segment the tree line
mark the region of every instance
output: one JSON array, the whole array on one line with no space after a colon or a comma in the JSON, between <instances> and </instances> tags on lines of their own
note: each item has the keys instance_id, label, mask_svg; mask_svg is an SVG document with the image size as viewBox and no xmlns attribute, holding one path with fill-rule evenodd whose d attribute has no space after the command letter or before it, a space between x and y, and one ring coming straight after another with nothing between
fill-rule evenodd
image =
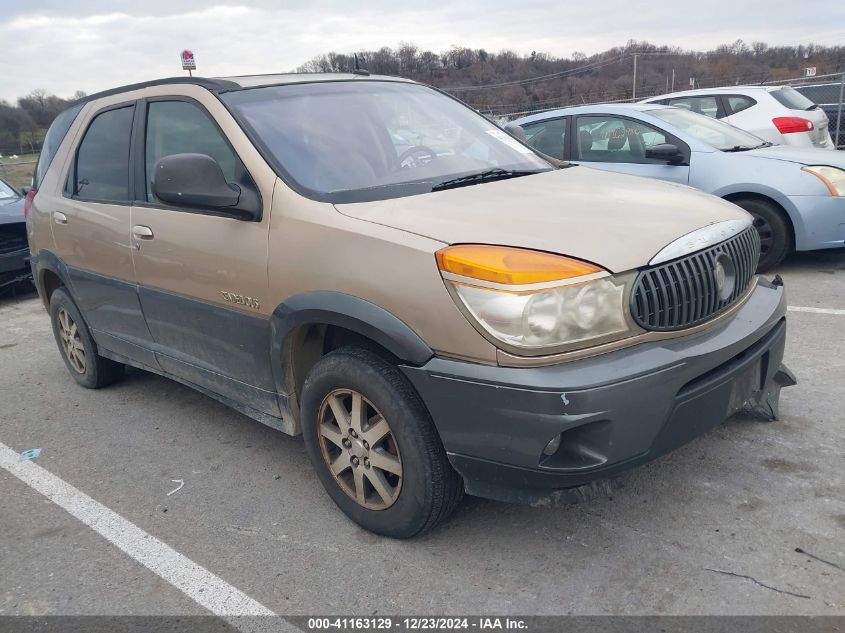
<instances>
[{"instance_id":1,"label":"tree line","mask_svg":"<svg viewBox=\"0 0 845 633\"><path fill-rule=\"evenodd\" d=\"M812 44L789 46L770 46L764 42L746 43L740 39L707 51L691 51L632 40L625 45L589 56L577 50L568 57L557 57L538 51L524 56L510 50L495 52L458 46L439 53L423 49L411 43L402 43L395 48L385 47L348 53L329 52L315 57L298 68L299 72L349 72L354 66L354 55L358 57L359 65L373 73L404 76L433 85L455 95L483 112L498 114L570 104L614 100L629 100L634 96L633 61L637 55L637 75L636 96L641 97L689 88L692 82L698 87L767 82L801 77L805 68L815 67L818 75L840 71L845 60L845 46L823 46Z\"/></svg>"},{"instance_id":2,"label":"tree line","mask_svg":"<svg viewBox=\"0 0 845 633\"><path fill-rule=\"evenodd\" d=\"M412 43L402 43L397 46L343 53L333 52L318 55L298 68L297 72L349 72L354 68L356 54L360 66L373 73L402 76L433 85L456 96L484 113L502 115L572 104L631 99L634 95L633 62L637 56L636 97L643 97L668 91L687 89L693 80L696 87L769 82L800 77L806 68L815 67L818 75L840 71L845 60L845 46L824 46L813 44L790 46L770 46L764 42L745 43L742 39L705 51L693 51L632 40L625 44L591 56L575 50L569 57L556 57L539 51L521 55L508 49L496 52L459 46L439 52L423 49ZM22 153L39 149L46 129L58 113L85 93L78 91L67 100L39 88L18 99L14 105L0 100L0 153Z\"/></svg>"},{"instance_id":3,"label":"tree line","mask_svg":"<svg viewBox=\"0 0 845 633\"><path fill-rule=\"evenodd\" d=\"M72 102L85 96L84 92L78 91L67 99L54 95L43 89L37 89L18 99L15 105L0 99L0 153L4 154L33 152L39 150L46 130L55 117Z\"/></svg>"}]
</instances>

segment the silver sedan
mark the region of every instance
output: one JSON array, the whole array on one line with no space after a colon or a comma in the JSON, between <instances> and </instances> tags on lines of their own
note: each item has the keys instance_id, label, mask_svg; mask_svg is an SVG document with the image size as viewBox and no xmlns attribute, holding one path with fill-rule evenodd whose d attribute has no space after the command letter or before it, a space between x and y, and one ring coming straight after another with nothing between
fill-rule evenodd
<instances>
[{"instance_id":1,"label":"silver sedan","mask_svg":"<svg viewBox=\"0 0 845 633\"><path fill-rule=\"evenodd\" d=\"M774 145L726 123L676 107L644 104L600 104L566 108L524 117L508 125L509 129L539 151L558 159L573 161L589 167L670 181L691 186L733 202L751 213L761 237L762 250L759 271L776 266L791 250L812 250L845 246L845 152Z\"/></svg>"}]
</instances>

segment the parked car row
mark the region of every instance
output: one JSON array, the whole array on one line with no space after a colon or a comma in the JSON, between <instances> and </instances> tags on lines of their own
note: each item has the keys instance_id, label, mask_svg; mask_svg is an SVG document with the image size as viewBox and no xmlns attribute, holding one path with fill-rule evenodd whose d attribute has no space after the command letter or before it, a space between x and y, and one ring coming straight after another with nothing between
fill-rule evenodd
<instances>
[{"instance_id":1,"label":"parked car row","mask_svg":"<svg viewBox=\"0 0 845 633\"><path fill-rule=\"evenodd\" d=\"M791 252L845 246L845 153L816 148L777 144L728 124L707 115L695 112L698 106L667 105L673 97L651 104L603 104L565 108L518 119L507 127L537 150L552 157L604 170L660 179L691 186L739 205L752 215L761 240L759 271L769 270ZM802 143L810 144L807 136Z\"/></svg>"}]
</instances>

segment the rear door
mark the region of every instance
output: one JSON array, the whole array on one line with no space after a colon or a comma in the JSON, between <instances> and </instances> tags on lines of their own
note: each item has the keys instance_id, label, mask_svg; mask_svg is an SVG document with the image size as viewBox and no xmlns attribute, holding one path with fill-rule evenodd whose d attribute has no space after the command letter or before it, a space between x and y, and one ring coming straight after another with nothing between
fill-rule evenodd
<instances>
[{"instance_id":1,"label":"rear door","mask_svg":"<svg viewBox=\"0 0 845 633\"><path fill-rule=\"evenodd\" d=\"M268 300L268 232L273 180L260 192L265 210L260 221L244 221L220 216L211 209L190 209L163 203L152 193L151 178L156 162L167 155L195 152L213 157L221 167L228 182L257 189L258 185L216 120L201 101L184 96L165 96L146 100L139 106L141 121L135 136L137 149L135 201L131 214L133 257L144 314L156 344L157 359L164 371L264 412L279 415L270 365L270 344L269 317L273 309ZM207 104L222 110L222 105L209 94ZM223 110L219 116L230 116Z\"/></svg>"},{"instance_id":2,"label":"rear door","mask_svg":"<svg viewBox=\"0 0 845 633\"><path fill-rule=\"evenodd\" d=\"M84 315L96 342L106 348L142 364L157 368L154 356L150 350L151 338L143 317L138 297L132 258L133 245L130 238L131 138L137 112L135 100L101 108L89 113L83 132L67 166L62 195L44 201L51 218L55 253L67 267L73 298Z\"/></svg>"},{"instance_id":3,"label":"rear door","mask_svg":"<svg viewBox=\"0 0 845 633\"><path fill-rule=\"evenodd\" d=\"M687 184L689 179L689 147L678 138L656 127L634 119L613 115L596 114L575 116L571 159L587 166L611 171ZM646 157L646 150L654 145L675 144L686 158L685 164L670 164L665 161Z\"/></svg>"}]
</instances>

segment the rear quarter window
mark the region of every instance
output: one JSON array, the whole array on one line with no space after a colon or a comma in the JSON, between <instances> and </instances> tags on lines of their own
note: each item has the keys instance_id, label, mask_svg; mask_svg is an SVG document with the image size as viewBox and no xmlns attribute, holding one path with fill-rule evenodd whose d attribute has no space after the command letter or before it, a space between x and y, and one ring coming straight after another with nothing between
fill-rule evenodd
<instances>
[{"instance_id":1,"label":"rear quarter window","mask_svg":"<svg viewBox=\"0 0 845 633\"><path fill-rule=\"evenodd\" d=\"M756 105L757 102L753 99L747 96L741 95L729 95L725 97L725 105L729 115L738 113Z\"/></svg>"},{"instance_id":2,"label":"rear quarter window","mask_svg":"<svg viewBox=\"0 0 845 633\"><path fill-rule=\"evenodd\" d=\"M771 91L769 94L782 105L790 109L804 111L812 109L816 107L815 103L794 89L788 87Z\"/></svg>"},{"instance_id":3,"label":"rear quarter window","mask_svg":"<svg viewBox=\"0 0 845 633\"><path fill-rule=\"evenodd\" d=\"M34 176L33 184L36 190L37 190L46 174L58 149L72 124L81 110L84 104L80 103L65 110L57 116L49 128L44 140Z\"/></svg>"}]
</instances>

